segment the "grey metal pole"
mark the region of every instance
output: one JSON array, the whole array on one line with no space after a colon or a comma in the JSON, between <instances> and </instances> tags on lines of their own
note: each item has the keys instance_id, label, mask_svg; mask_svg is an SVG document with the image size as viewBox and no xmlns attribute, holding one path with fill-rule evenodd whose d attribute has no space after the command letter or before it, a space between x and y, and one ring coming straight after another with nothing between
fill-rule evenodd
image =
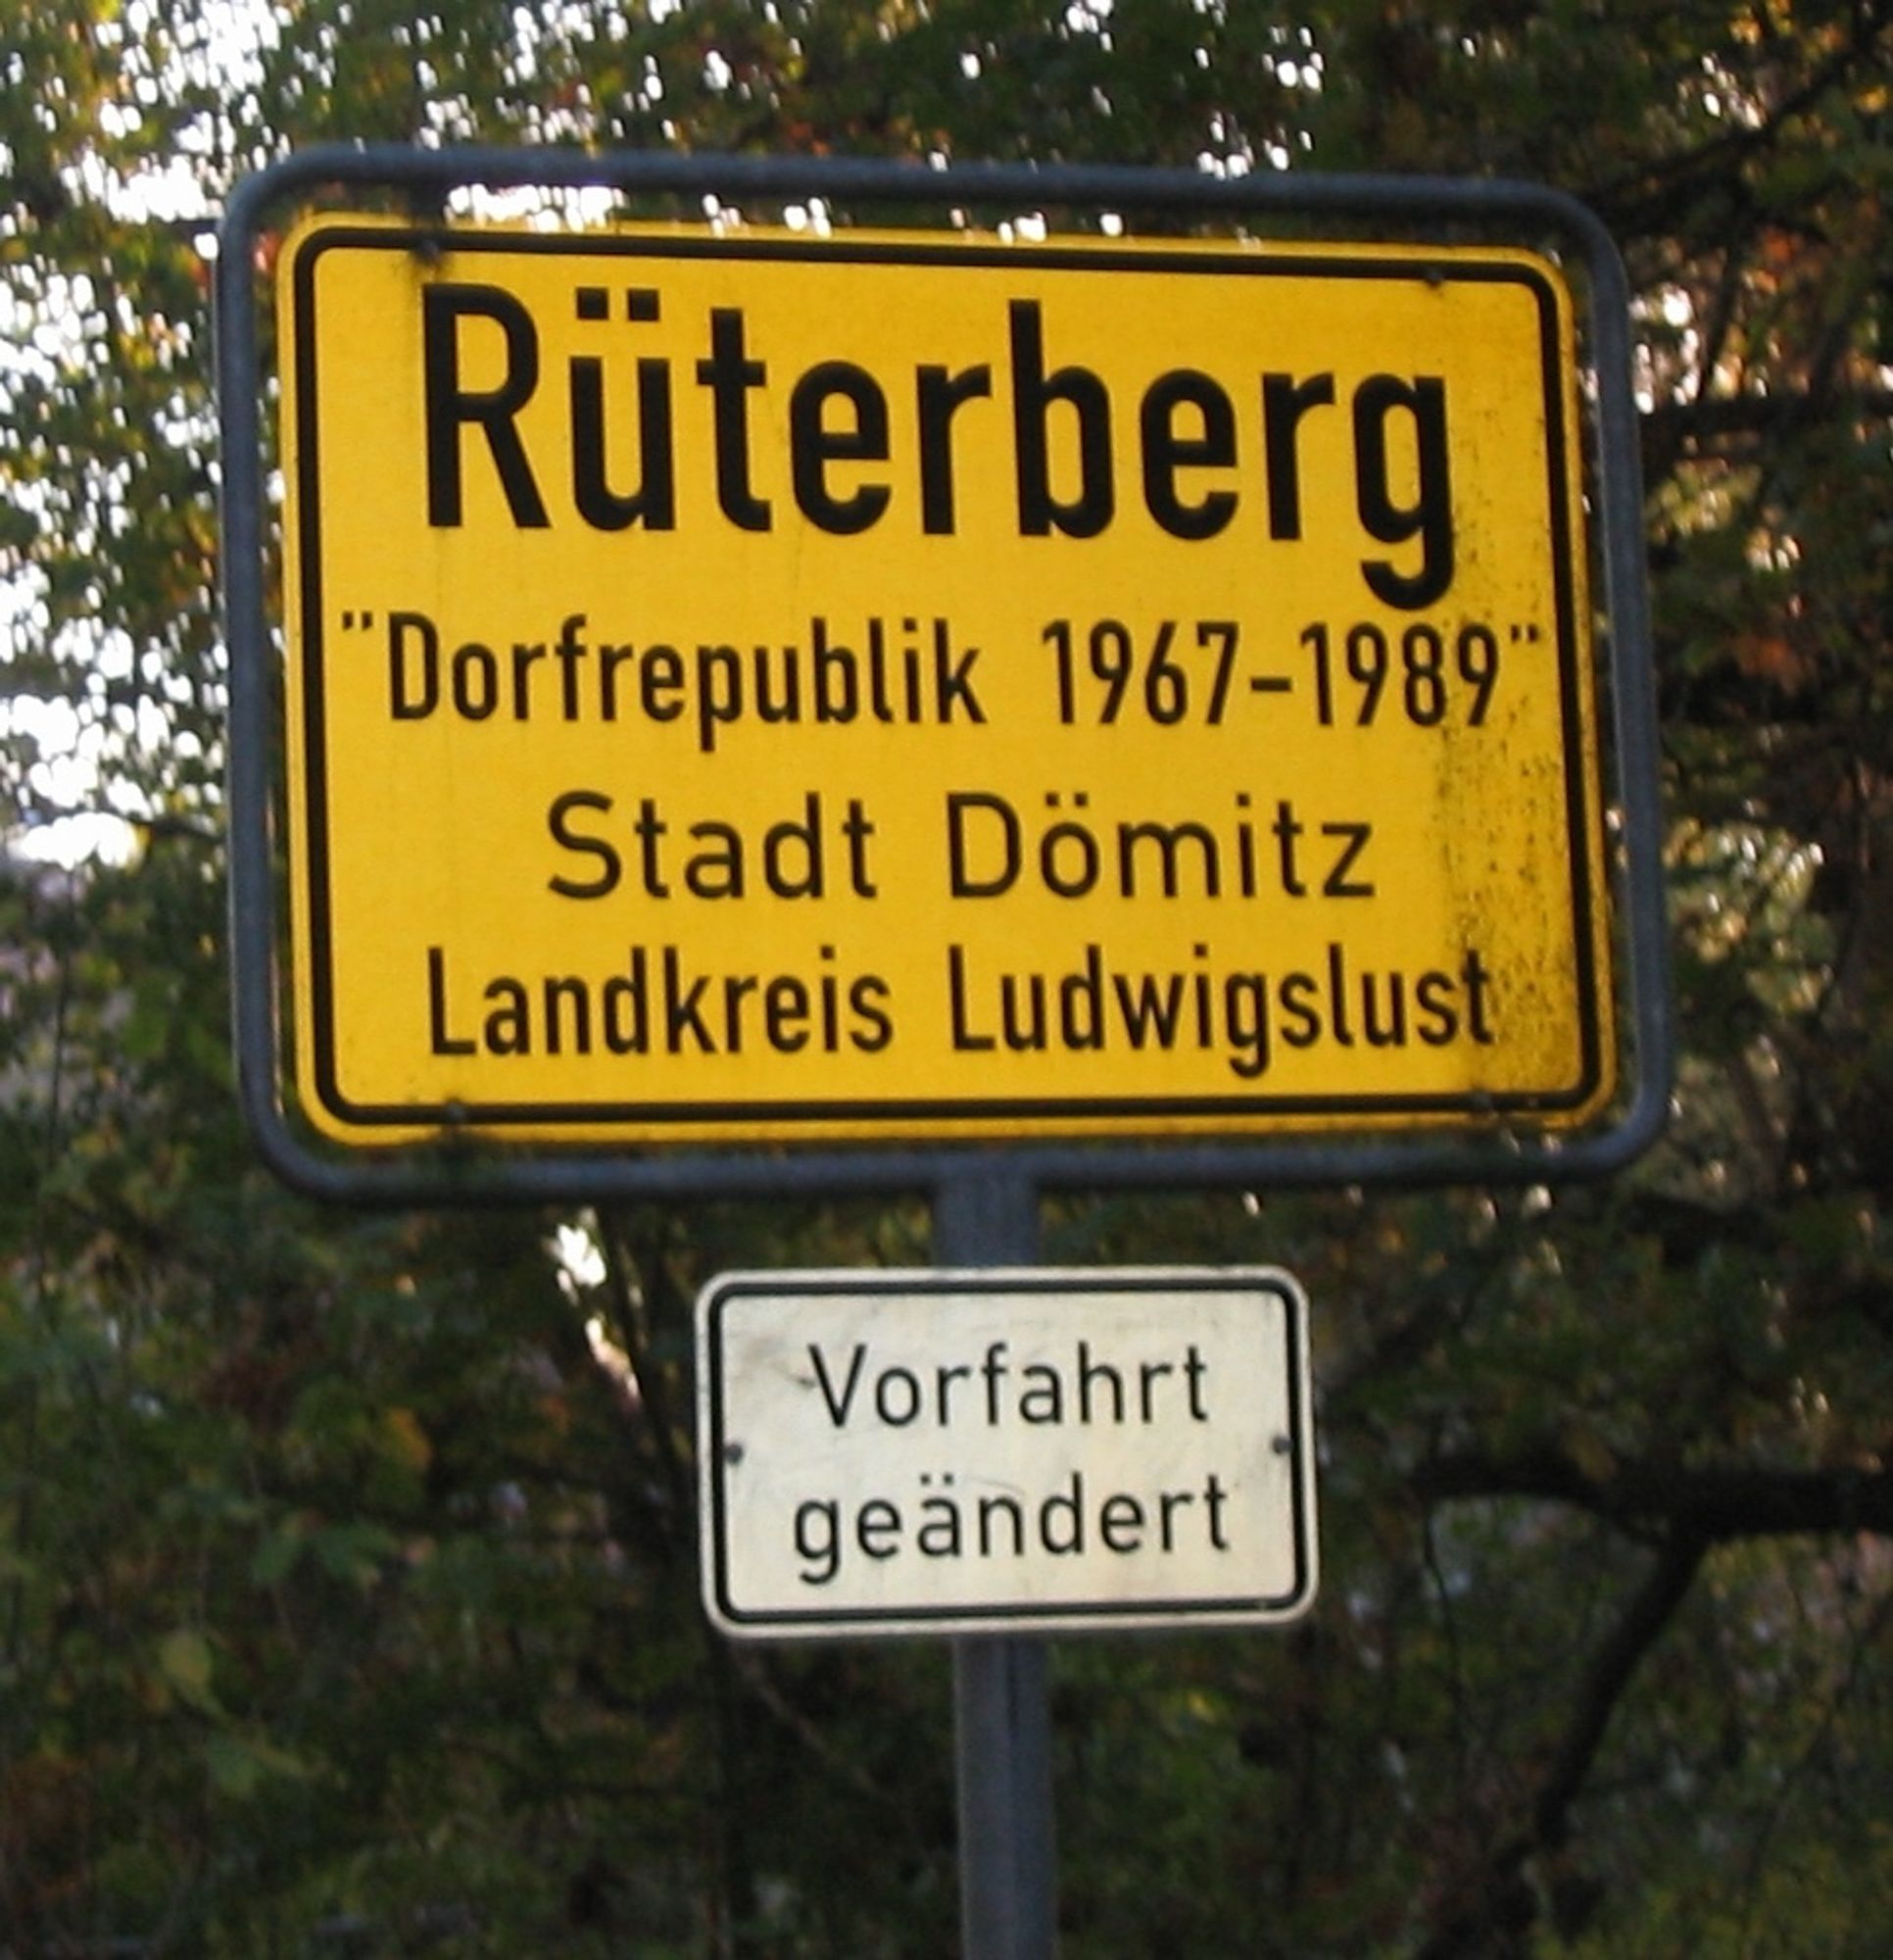
<instances>
[{"instance_id":1,"label":"grey metal pole","mask_svg":"<svg viewBox=\"0 0 1893 1960\"><path fill-rule=\"evenodd\" d=\"M962 1960L1050 1960L1056 1951L1056 1880L1046 1643L1042 1639L962 1638L953 1643ZM963 1172L944 1180L934 1196L934 1256L942 1267L1030 1265L1038 1251L1038 1195L1032 1184L1004 1159L969 1159Z\"/></svg>"}]
</instances>

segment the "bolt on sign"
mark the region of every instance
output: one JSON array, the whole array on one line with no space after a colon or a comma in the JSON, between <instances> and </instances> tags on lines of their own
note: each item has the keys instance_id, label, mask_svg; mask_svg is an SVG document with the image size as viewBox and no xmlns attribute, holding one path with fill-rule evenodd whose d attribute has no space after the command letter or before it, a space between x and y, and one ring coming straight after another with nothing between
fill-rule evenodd
<instances>
[{"instance_id":1,"label":"bolt on sign","mask_svg":"<svg viewBox=\"0 0 1893 1960\"><path fill-rule=\"evenodd\" d=\"M288 586L291 916L298 1082L313 1120L346 1145L419 1141L451 1125L518 1141L590 1144L1581 1125L1612 1098L1616 1050L1580 501L1573 310L1556 265L1520 249L1097 242L1005 246L954 236L617 229L564 234L327 217L306 222L279 258Z\"/></svg>"},{"instance_id":2,"label":"bolt on sign","mask_svg":"<svg viewBox=\"0 0 1893 1960\"><path fill-rule=\"evenodd\" d=\"M1272 1268L725 1274L704 1290L697 1311L703 1588L711 1620L733 1637L795 1638L1259 1624L1291 1619L1313 1602L1317 1560L1305 1299L1293 1279Z\"/></svg>"}]
</instances>

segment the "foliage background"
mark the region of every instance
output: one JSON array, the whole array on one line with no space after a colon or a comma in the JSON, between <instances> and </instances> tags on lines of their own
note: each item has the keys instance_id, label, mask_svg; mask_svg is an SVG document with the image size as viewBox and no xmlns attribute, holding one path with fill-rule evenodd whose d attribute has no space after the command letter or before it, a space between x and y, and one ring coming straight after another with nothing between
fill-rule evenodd
<instances>
[{"instance_id":1,"label":"foliage background","mask_svg":"<svg viewBox=\"0 0 1893 1960\"><path fill-rule=\"evenodd\" d=\"M686 1308L701 1279L731 1265L918 1260L928 1228L912 1208L735 1206L504 1219L317 1213L261 1173L234 1125L225 1024L207 238L228 184L288 147L333 137L518 141L1522 175L1583 196L1619 237L1635 283L1685 1062L1671 1138L1604 1191L1075 1201L1046 1218L1046 1253L1063 1261L1274 1260L1299 1271L1319 1308L1325 1598L1288 1636L1066 1643L1054 1668L1064 1949L1074 1955L1869 1956L1893 1922L1889 1388L1893 1386L1893 1026L1892 261L1886 0L1322 1L1292 12L1240 0L543 0L0 1L0 1950L14 1955L946 1955L956 1928L946 1660L930 1645L750 1654L710 1642L695 1609Z\"/></svg>"}]
</instances>

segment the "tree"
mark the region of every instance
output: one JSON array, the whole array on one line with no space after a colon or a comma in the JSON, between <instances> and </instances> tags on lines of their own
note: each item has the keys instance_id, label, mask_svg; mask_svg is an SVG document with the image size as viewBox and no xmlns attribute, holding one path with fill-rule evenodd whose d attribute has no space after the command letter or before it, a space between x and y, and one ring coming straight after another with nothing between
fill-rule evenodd
<instances>
[{"instance_id":1,"label":"tree","mask_svg":"<svg viewBox=\"0 0 1893 1960\"><path fill-rule=\"evenodd\" d=\"M1874 1953L1893 1883L1878 1794L1887 1781L1889 1211L1887 549L1893 523L1884 4L1322 6L1299 18L1175 0L551 6L318 0L269 13L13 0L0 30L1 484L7 700L0 1053L0 1924L20 1953L349 1951L932 1954L953 1943L941 1657L923 1648L745 1653L713 1644L695 1614L684 1324L695 1285L734 1264L908 1262L925 1254L912 1207L632 1209L592 1219L322 1214L271 1186L234 1128L220 974L220 706L204 272L211 218L234 176L289 146L330 137L513 140L1521 174L1578 192L1619 236L1635 283L1685 1060L1672 1138L1607 1190L1068 1201L1046 1227L1061 1259L1276 1259L1303 1275L1318 1315L1326 1597L1290 1636L1066 1645L1055 1674L1066 1934L1072 1953ZM66 873L23 852L75 802L120 815L121 849Z\"/></svg>"}]
</instances>

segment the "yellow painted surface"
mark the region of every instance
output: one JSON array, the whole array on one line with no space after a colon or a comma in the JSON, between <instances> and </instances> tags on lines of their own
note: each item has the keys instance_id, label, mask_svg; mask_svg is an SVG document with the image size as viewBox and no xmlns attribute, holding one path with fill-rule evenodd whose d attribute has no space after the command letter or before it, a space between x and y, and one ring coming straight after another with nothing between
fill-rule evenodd
<instances>
[{"instance_id":1,"label":"yellow painted surface","mask_svg":"<svg viewBox=\"0 0 1893 1960\"><path fill-rule=\"evenodd\" d=\"M1555 267L1521 252L1077 244L1005 248L933 236L447 231L328 219L300 230L281 255L293 967L299 1089L314 1121L345 1143L402 1142L461 1123L497 1138L605 1143L1565 1125L1594 1114L1613 1087L1608 941L1578 499L1571 310Z\"/></svg>"}]
</instances>

